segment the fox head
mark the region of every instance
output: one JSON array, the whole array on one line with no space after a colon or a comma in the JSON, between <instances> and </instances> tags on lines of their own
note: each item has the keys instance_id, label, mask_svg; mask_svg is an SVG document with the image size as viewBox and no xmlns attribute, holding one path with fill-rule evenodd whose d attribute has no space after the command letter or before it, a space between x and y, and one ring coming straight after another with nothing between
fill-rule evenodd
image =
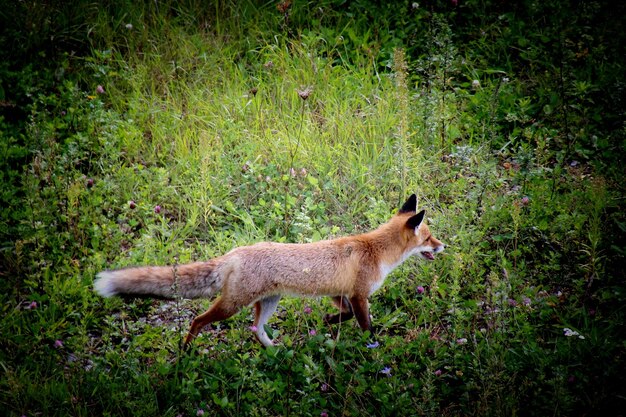
<instances>
[{"instance_id":1,"label":"fox head","mask_svg":"<svg viewBox=\"0 0 626 417\"><path fill-rule=\"evenodd\" d=\"M397 215L401 217L405 222L405 233L407 233L409 252L410 255L416 255L423 259L431 261L434 260L434 254L442 252L446 248L444 244L433 236L424 221L425 209L417 213L417 198L414 193L407 200L400 209Z\"/></svg>"}]
</instances>

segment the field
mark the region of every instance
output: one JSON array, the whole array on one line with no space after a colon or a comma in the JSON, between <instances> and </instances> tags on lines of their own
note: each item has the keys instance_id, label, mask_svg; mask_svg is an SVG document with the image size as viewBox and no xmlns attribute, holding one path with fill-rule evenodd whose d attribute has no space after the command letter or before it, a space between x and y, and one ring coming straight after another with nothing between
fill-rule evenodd
<instances>
[{"instance_id":1,"label":"field","mask_svg":"<svg viewBox=\"0 0 626 417\"><path fill-rule=\"evenodd\" d=\"M135 2L116 0L97 3L85 1L11 2L0 11L0 334L0 408L10 416L122 415L179 416L223 415L234 416L619 416L626 410L626 245L624 83L626 47L623 18L626 7L608 2L505 2L495 1L377 2L369 0L304 2L196 1ZM328 299L284 298L269 325L276 347L262 349L251 332L252 308L204 330L188 352L180 346L192 318L208 309L212 300L103 299L93 292L94 275L103 270L138 265L177 265L218 256L235 247L261 241L307 242L369 231L387 220L411 193L416 193L432 233L448 246L432 263L411 259L394 271L370 301L375 332L363 333L353 321L329 327L322 318L334 309Z\"/></svg>"}]
</instances>

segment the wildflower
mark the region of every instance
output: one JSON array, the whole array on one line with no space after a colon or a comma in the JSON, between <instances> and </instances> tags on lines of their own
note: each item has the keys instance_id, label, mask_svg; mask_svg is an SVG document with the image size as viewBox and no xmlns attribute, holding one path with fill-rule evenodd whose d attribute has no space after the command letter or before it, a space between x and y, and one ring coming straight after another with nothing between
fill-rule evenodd
<instances>
[{"instance_id":1,"label":"wildflower","mask_svg":"<svg viewBox=\"0 0 626 417\"><path fill-rule=\"evenodd\" d=\"M528 196L524 196L521 200L521 204L524 206L527 206L528 205L530 200Z\"/></svg>"},{"instance_id":2,"label":"wildflower","mask_svg":"<svg viewBox=\"0 0 626 417\"><path fill-rule=\"evenodd\" d=\"M509 306L514 307L517 305L517 301L513 299L508 299L508 302Z\"/></svg>"},{"instance_id":3,"label":"wildflower","mask_svg":"<svg viewBox=\"0 0 626 417\"><path fill-rule=\"evenodd\" d=\"M422 294L423 294L425 290L423 286L418 286L417 289L417 293L421 295Z\"/></svg>"},{"instance_id":4,"label":"wildflower","mask_svg":"<svg viewBox=\"0 0 626 417\"><path fill-rule=\"evenodd\" d=\"M315 336L316 335L316 331L315 329L311 329L309 332L310 337L311 336Z\"/></svg>"},{"instance_id":5,"label":"wildflower","mask_svg":"<svg viewBox=\"0 0 626 417\"><path fill-rule=\"evenodd\" d=\"M380 342L376 341L372 343L368 343L366 346L367 348L372 349L378 348L380 344L378 343Z\"/></svg>"},{"instance_id":6,"label":"wildflower","mask_svg":"<svg viewBox=\"0 0 626 417\"><path fill-rule=\"evenodd\" d=\"M525 306L530 306L531 302L531 299L528 297L524 297L522 301Z\"/></svg>"},{"instance_id":7,"label":"wildflower","mask_svg":"<svg viewBox=\"0 0 626 417\"><path fill-rule=\"evenodd\" d=\"M54 346L55 348L59 349L63 347L63 343L62 341L57 339L56 341L55 339Z\"/></svg>"},{"instance_id":8,"label":"wildflower","mask_svg":"<svg viewBox=\"0 0 626 417\"><path fill-rule=\"evenodd\" d=\"M456 340L456 343L460 345L466 344L468 341L468 339L466 338L460 338Z\"/></svg>"},{"instance_id":9,"label":"wildflower","mask_svg":"<svg viewBox=\"0 0 626 417\"><path fill-rule=\"evenodd\" d=\"M93 178L88 178L86 182L87 189L88 188L92 188L94 184L94 182Z\"/></svg>"},{"instance_id":10,"label":"wildflower","mask_svg":"<svg viewBox=\"0 0 626 417\"><path fill-rule=\"evenodd\" d=\"M503 83L507 83L511 80L507 77L504 77L502 80Z\"/></svg>"},{"instance_id":11,"label":"wildflower","mask_svg":"<svg viewBox=\"0 0 626 417\"><path fill-rule=\"evenodd\" d=\"M412 5L412 9L414 9L414 10L419 8L419 3L415 2L413 2Z\"/></svg>"},{"instance_id":12,"label":"wildflower","mask_svg":"<svg viewBox=\"0 0 626 417\"><path fill-rule=\"evenodd\" d=\"M96 93L101 94L103 94L105 92L103 87L102 85L98 85L96 88Z\"/></svg>"},{"instance_id":13,"label":"wildflower","mask_svg":"<svg viewBox=\"0 0 626 417\"><path fill-rule=\"evenodd\" d=\"M438 377L442 375L442 371L439 369L435 371L434 374L434 375Z\"/></svg>"},{"instance_id":14,"label":"wildflower","mask_svg":"<svg viewBox=\"0 0 626 417\"><path fill-rule=\"evenodd\" d=\"M257 332L258 330L257 326L255 325L253 325L248 328L253 332Z\"/></svg>"},{"instance_id":15,"label":"wildflower","mask_svg":"<svg viewBox=\"0 0 626 417\"><path fill-rule=\"evenodd\" d=\"M130 30L133 29L133 25L130 23L128 23L125 25L126 29Z\"/></svg>"},{"instance_id":16,"label":"wildflower","mask_svg":"<svg viewBox=\"0 0 626 417\"><path fill-rule=\"evenodd\" d=\"M38 305L36 301L32 301L28 306L27 309L35 309L39 306Z\"/></svg>"},{"instance_id":17,"label":"wildflower","mask_svg":"<svg viewBox=\"0 0 626 417\"><path fill-rule=\"evenodd\" d=\"M325 411L324 411L320 413L320 417L328 417L328 413Z\"/></svg>"},{"instance_id":18,"label":"wildflower","mask_svg":"<svg viewBox=\"0 0 626 417\"><path fill-rule=\"evenodd\" d=\"M320 387L320 390L323 392L327 392L329 389L330 388L328 384L326 383L322 383Z\"/></svg>"},{"instance_id":19,"label":"wildflower","mask_svg":"<svg viewBox=\"0 0 626 417\"><path fill-rule=\"evenodd\" d=\"M198 409L196 413L197 416L203 416L205 413L203 409Z\"/></svg>"},{"instance_id":20,"label":"wildflower","mask_svg":"<svg viewBox=\"0 0 626 417\"><path fill-rule=\"evenodd\" d=\"M160 205L156 205L154 208L154 212L157 214L159 214L161 211L161 207Z\"/></svg>"},{"instance_id":21,"label":"wildflower","mask_svg":"<svg viewBox=\"0 0 626 417\"><path fill-rule=\"evenodd\" d=\"M292 166L289 170L290 176L295 178L296 176L296 171Z\"/></svg>"},{"instance_id":22,"label":"wildflower","mask_svg":"<svg viewBox=\"0 0 626 417\"><path fill-rule=\"evenodd\" d=\"M136 207L136 203L132 200L130 200L129 203L129 208L131 209L135 209Z\"/></svg>"},{"instance_id":23,"label":"wildflower","mask_svg":"<svg viewBox=\"0 0 626 417\"><path fill-rule=\"evenodd\" d=\"M310 306L305 306L304 310L303 310L305 314L311 314L312 312L312 310Z\"/></svg>"},{"instance_id":24,"label":"wildflower","mask_svg":"<svg viewBox=\"0 0 626 417\"><path fill-rule=\"evenodd\" d=\"M569 337L578 336L579 339L585 339L585 337L583 336L578 332L568 328L564 328L563 330L566 337Z\"/></svg>"},{"instance_id":25,"label":"wildflower","mask_svg":"<svg viewBox=\"0 0 626 417\"><path fill-rule=\"evenodd\" d=\"M472 81L472 88L476 90L476 89L480 88L481 85L479 80L477 79L476 79Z\"/></svg>"},{"instance_id":26,"label":"wildflower","mask_svg":"<svg viewBox=\"0 0 626 417\"><path fill-rule=\"evenodd\" d=\"M267 62L263 65L265 69L269 69L273 68L274 64L271 60Z\"/></svg>"},{"instance_id":27,"label":"wildflower","mask_svg":"<svg viewBox=\"0 0 626 417\"><path fill-rule=\"evenodd\" d=\"M304 177L307 175L307 171L306 168L303 167L302 169L301 167L300 174L303 178Z\"/></svg>"},{"instance_id":28,"label":"wildflower","mask_svg":"<svg viewBox=\"0 0 626 417\"><path fill-rule=\"evenodd\" d=\"M285 0L277 4L277 10L282 13L286 15L288 11L291 6L291 1L289 0Z\"/></svg>"},{"instance_id":29,"label":"wildflower","mask_svg":"<svg viewBox=\"0 0 626 417\"><path fill-rule=\"evenodd\" d=\"M388 367L384 367L380 372L383 374L388 375L386 376L391 376L391 368L387 366Z\"/></svg>"},{"instance_id":30,"label":"wildflower","mask_svg":"<svg viewBox=\"0 0 626 417\"><path fill-rule=\"evenodd\" d=\"M312 88L310 87L308 87L303 90L297 90L299 97L304 100L307 100L311 93L312 93Z\"/></svg>"}]
</instances>

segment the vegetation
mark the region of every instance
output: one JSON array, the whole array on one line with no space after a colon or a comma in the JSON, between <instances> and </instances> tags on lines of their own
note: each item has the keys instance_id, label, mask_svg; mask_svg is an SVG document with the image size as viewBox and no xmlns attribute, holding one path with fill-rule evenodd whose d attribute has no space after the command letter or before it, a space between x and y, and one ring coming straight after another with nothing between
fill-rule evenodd
<instances>
[{"instance_id":1,"label":"vegetation","mask_svg":"<svg viewBox=\"0 0 626 417\"><path fill-rule=\"evenodd\" d=\"M0 63L0 245L0 366L0 407L11 416L64 415L291 415L302 416L375 415L612 415L626 408L625 257L624 156L624 3L614 2L456 0L429 2L322 1L318 2L136 2L117 0L95 3L85 1L11 2L2 8ZM91 291L95 273L105 269L148 264L170 265L211 258L238 246L264 240L304 242L365 231L382 223L411 192L417 192L433 233L449 247L432 263L411 260L395 271L371 301L375 335L363 334L352 321L329 329L322 317L333 308L326 299L284 299L270 324L277 348L262 349L252 336L250 309L203 332L189 353L180 349L191 318L211 305L206 301L103 300Z\"/></svg>"}]
</instances>

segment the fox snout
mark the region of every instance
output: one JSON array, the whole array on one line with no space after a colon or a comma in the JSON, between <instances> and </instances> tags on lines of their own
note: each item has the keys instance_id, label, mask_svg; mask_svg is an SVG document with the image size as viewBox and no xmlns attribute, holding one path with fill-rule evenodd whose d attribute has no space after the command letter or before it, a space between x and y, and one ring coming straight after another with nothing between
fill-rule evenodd
<instances>
[{"instance_id":1,"label":"fox snout","mask_svg":"<svg viewBox=\"0 0 626 417\"><path fill-rule=\"evenodd\" d=\"M420 251L417 253L421 256L420 257L426 260L432 261L435 259L434 256L435 254L440 253L445 249L445 245L443 243L439 242L439 244L433 247L430 247L426 249Z\"/></svg>"}]
</instances>

